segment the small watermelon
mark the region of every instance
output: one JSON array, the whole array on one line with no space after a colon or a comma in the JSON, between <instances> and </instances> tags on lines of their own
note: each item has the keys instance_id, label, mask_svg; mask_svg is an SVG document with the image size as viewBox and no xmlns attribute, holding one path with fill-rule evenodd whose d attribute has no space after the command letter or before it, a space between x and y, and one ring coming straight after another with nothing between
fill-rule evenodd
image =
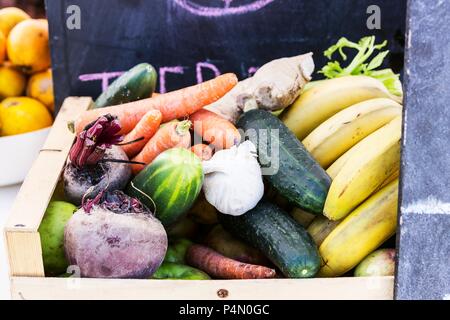
<instances>
[{"instance_id":1,"label":"small watermelon","mask_svg":"<svg viewBox=\"0 0 450 320\"><path fill-rule=\"evenodd\" d=\"M200 192L204 178L201 160L193 153L189 150L180 148L173 148L162 153L148 165L132 180L128 189L128 194L141 200L148 208L152 209L156 216L164 226L169 226L179 219L191 208Z\"/></svg>"}]
</instances>

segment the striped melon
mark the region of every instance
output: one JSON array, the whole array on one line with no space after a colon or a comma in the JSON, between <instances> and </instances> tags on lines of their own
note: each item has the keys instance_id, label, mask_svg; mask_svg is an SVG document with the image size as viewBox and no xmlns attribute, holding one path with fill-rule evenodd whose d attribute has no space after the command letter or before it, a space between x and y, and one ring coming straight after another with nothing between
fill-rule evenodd
<instances>
[{"instance_id":1,"label":"striped melon","mask_svg":"<svg viewBox=\"0 0 450 320\"><path fill-rule=\"evenodd\" d=\"M174 223L188 211L195 201L201 189L204 177L202 167L201 160L189 150L180 148L173 148L162 153L149 164L133 179L128 188L128 194L137 198L143 202L148 208L152 209L156 216L164 226L168 226Z\"/></svg>"}]
</instances>

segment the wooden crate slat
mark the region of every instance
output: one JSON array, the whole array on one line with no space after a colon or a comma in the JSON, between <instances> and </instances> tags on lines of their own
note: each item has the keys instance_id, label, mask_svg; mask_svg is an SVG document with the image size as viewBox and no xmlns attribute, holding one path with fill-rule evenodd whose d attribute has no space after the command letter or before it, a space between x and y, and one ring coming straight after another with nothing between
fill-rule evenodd
<instances>
[{"instance_id":1,"label":"wooden crate slat","mask_svg":"<svg viewBox=\"0 0 450 320\"><path fill-rule=\"evenodd\" d=\"M33 165L20 189L11 211L11 214L6 224L5 231L26 232L33 232L37 231L43 216L64 166L69 150L73 142L75 136L67 129L67 122L74 119L78 115L89 107L92 102L91 98L67 98L65 102L41 151Z\"/></svg>"},{"instance_id":2,"label":"wooden crate slat","mask_svg":"<svg viewBox=\"0 0 450 320\"><path fill-rule=\"evenodd\" d=\"M11 281L12 299L140 299L181 300L224 299L219 297L219 289L223 295L225 289L228 294L226 299L237 300L246 299L250 300L279 299L287 300L310 299L355 299L360 300L364 299L387 300L393 298L393 277L372 277L297 279L245 280L212 280L208 281L178 280L127 280L119 279L27 278L12 277Z\"/></svg>"},{"instance_id":3,"label":"wooden crate slat","mask_svg":"<svg viewBox=\"0 0 450 320\"><path fill-rule=\"evenodd\" d=\"M44 270L40 237L38 232L17 232L7 231L5 236L6 238L6 244L8 248L8 254L10 274L15 276L34 277L44 277Z\"/></svg>"}]
</instances>

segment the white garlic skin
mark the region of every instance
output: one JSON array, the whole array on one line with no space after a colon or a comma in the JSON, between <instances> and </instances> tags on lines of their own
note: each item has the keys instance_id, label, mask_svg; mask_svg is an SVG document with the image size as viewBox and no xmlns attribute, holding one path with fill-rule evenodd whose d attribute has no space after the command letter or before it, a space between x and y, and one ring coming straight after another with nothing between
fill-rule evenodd
<instances>
[{"instance_id":1,"label":"white garlic skin","mask_svg":"<svg viewBox=\"0 0 450 320\"><path fill-rule=\"evenodd\" d=\"M203 187L206 200L217 209L220 213L236 216L241 215L254 208L263 196L264 188L261 169L256 157L256 148L251 141L246 141L241 144L230 149L217 151L211 159L207 161L203 161L203 168L205 176Z\"/></svg>"}]
</instances>

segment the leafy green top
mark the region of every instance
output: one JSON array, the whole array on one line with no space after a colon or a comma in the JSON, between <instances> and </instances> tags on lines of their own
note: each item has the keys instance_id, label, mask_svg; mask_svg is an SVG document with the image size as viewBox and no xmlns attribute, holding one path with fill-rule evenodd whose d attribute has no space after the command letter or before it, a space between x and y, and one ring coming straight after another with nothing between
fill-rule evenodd
<instances>
[{"instance_id":1,"label":"leafy green top","mask_svg":"<svg viewBox=\"0 0 450 320\"><path fill-rule=\"evenodd\" d=\"M385 58L388 54L390 50L380 51L369 63L368 60L376 50L380 50L387 45L387 40L377 46L374 35L360 39L358 43L352 42L344 37L339 39L337 43L324 52L324 55L330 60L335 52L338 51L343 61L347 61L347 56L344 52L344 48L352 48L359 51L347 67L342 67L339 61L330 61L319 72L325 75L325 77L330 79L344 76L355 75L366 75L377 79L381 81L391 93L398 96L403 96L402 87L398 74L396 74L390 69L374 70L381 66Z\"/></svg>"}]
</instances>

